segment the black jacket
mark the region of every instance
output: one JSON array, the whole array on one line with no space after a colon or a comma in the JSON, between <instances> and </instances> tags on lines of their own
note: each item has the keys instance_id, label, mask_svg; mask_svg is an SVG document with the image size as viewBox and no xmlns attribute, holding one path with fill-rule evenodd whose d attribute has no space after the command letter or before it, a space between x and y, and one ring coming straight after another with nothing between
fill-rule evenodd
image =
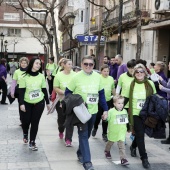
<instances>
[{"instance_id":1,"label":"black jacket","mask_svg":"<svg viewBox=\"0 0 170 170\"><path fill-rule=\"evenodd\" d=\"M150 137L152 137L158 139L164 138L166 137L165 130L166 126L165 125L166 119L168 115L168 104L167 100L162 97L158 95L155 94L148 97L147 98L145 102L144 106L140 112L139 116L142 118L143 122L145 125L145 133ZM147 121L149 120L156 120L152 122L155 123L156 123L154 129L153 127L151 128L152 121ZM149 122L150 124L150 125L148 124Z\"/></svg>"},{"instance_id":2,"label":"black jacket","mask_svg":"<svg viewBox=\"0 0 170 170\"><path fill-rule=\"evenodd\" d=\"M65 124L64 122L65 127L75 126L77 125L83 129L85 124L81 123L81 122L77 117L73 111L73 108L80 105L84 102L81 96L77 94L69 94L62 100L61 104L62 103L63 114L66 116Z\"/></svg>"}]
</instances>

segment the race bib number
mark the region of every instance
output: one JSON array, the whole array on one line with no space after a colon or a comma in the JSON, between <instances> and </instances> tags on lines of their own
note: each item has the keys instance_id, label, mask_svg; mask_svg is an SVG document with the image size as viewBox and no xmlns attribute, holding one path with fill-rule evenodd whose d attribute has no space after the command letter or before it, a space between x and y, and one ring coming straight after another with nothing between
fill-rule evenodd
<instances>
[{"instance_id":1,"label":"race bib number","mask_svg":"<svg viewBox=\"0 0 170 170\"><path fill-rule=\"evenodd\" d=\"M144 105L145 101L146 100L138 99L137 102L137 109L142 109Z\"/></svg>"},{"instance_id":2,"label":"race bib number","mask_svg":"<svg viewBox=\"0 0 170 170\"><path fill-rule=\"evenodd\" d=\"M128 115L126 114L122 114L120 115L116 115L117 124L127 124L128 122Z\"/></svg>"},{"instance_id":3,"label":"race bib number","mask_svg":"<svg viewBox=\"0 0 170 170\"><path fill-rule=\"evenodd\" d=\"M33 90L35 91L31 91L29 94L30 100L33 100L41 97L41 95L40 90Z\"/></svg>"},{"instance_id":4,"label":"race bib number","mask_svg":"<svg viewBox=\"0 0 170 170\"><path fill-rule=\"evenodd\" d=\"M87 99L86 103L89 104L97 104L98 102L99 97L98 94L87 94Z\"/></svg>"}]
</instances>

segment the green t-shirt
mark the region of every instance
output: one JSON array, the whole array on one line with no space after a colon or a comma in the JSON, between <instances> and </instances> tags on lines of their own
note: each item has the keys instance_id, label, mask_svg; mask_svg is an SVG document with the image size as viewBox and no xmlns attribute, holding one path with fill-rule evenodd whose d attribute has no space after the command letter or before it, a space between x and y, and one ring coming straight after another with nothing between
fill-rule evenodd
<instances>
[{"instance_id":1,"label":"green t-shirt","mask_svg":"<svg viewBox=\"0 0 170 170\"><path fill-rule=\"evenodd\" d=\"M151 68L150 71L152 75L155 71L154 68Z\"/></svg>"},{"instance_id":2,"label":"green t-shirt","mask_svg":"<svg viewBox=\"0 0 170 170\"><path fill-rule=\"evenodd\" d=\"M128 115L126 110L124 109L121 111L119 111L114 108L113 108L109 110L108 115L108 120L107 118L108 124L108 132L107 137L108 135L108 140L114 142L121 141L125 141L126 134L127 130L126 124L128 123Z\"/></svg>"},{"instance_id":3,"label":"green t-shirt","mask_svg":"<svg viewBox=\"0 0 170 170\"><path fill-rule=\"evenodd\" d=\"M101 82L105 92L105 95L106 101L110 101L111 99L112 90L116 87L114 85L114 81L113 77L110 76L106 77L106 78L101 75Z\"/></svg>"},{"instance_id":4,"label":"green t-shirt","mask_svg":"<svg viewBox=\"0 0 170 170\"><path fill-rule=\"evenodd\" d=\"M59 66L53 71L52 76L54 76L60 72L62 68L62 67Z\"/></svg>"},{"instance_id":5,"label":"green t-shirt","mask_svg":"<svg viewBox=\"0 0 170 170\"><path fill-rule=\"evenodd\" d=\"M26 71L20 71L22 70L18 69L14 72L13 79L17 81L17 84L19 84L20 79L23 77L23 73Z\"/></svg>"},{"instance_id":6,"label":"green t-shirt","mask_svg":"<svg viewBox=\"0 0 170 170\"><path fill-rule=\"evenodd\" d=\"M48 63L46 66L46 69L50 70L51 74L54 72L57 67L55 63L51 63L53 64Z\"/></svg>"},{"instance_id":7,"label":"green t-shirt","mask_svg":"<svg viewBox=\"0 0 170 170\"><path fill-rule=\"evenodd\" d=\"M71 80L68 86L68 89L72 91L73 91L74 94L78 94L82 96L83 100L87 103L88 109L88 111L92 114L96 114L98 110L98 102L99 96L98 92L103 89L102 87L101 78L100 74L97 73L93 71L91 75L86 74L83 70L79 72L75 74L75 75Z\"/></svg>"},{"instance_id":8,"label":"green t-shirt","mask_svg":"<svg viewBox=\"0 0 170 170\"><path fill-rule=\"evenodd\" d=\"M20 79L19 86L19 88L26 88L25 94L24 97L24 101L26 101L28 103L34 104L40 102L44 97L44 93L42 92L42 88L46 88L46 84L44 75L40 73L36 76L32 76L27 74L27 75Z\"/></svg>"},{"instance_id":9,"label":"green t-shirt","mask_svg":"<svg viewBox=\"0 0 170 170\"><path fill-rule=\"evenodd\" d=\"M146 91L144 83L141 84L135 83L134 90L133 89L133 94L132 105L133 109L132 111L133 115L135 115L139 116L140 111L142 108L145 102L146 98ZM151 85L153 89L153 92L155 95L156 91L155 86L153 82L150 79L149 82Z\"/></svg>"},{"instance_id":10,"label":"green t-shirt","mask_svg":"<svg viewBox=\"0 0 170 170\"><path fill-rule=\"evenodd\" d=\"M121 95L125 97L129 97L129 93L130 85L132 81L134 78L135 77L130 77L126 74L128 73L124 73L119 77L118 82L118 86L122 87L121 88ZM129 108L129 101L125 106L125 108Z\"/></svg>"},{"instance_id":11,"label":"green t-shirt","mask_svg":"<svg viewBox=\"0 0 170 170\"><path fill-rule=\"evenodd\" d=\"M76 74L75 72L71 71L70 74L67 75L62 72L60 72L56 74L54 79L53 86L56 87L60 88L60 89L65 91L65 90L68 85L68 84L73 76Z\"/></svg>"}]
</instances>

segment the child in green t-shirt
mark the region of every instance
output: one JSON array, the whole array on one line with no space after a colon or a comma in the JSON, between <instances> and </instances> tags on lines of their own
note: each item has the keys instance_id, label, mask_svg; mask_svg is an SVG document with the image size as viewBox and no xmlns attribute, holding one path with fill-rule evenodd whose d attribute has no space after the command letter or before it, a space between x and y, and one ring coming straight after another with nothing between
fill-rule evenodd
<instances>
[{"instance_id":1,"label":"child in green t-shirt","mask_svg":"<svg viewBox=\"0 0 170 170\"><path fill-rule=\"evenodd\" d=\"M119 150L121 162L121 165L129 165L125 155L125 145L124 145L127 129L126 125L128 122L128 116L127 112L124 108L124 97L123 97L119 95L115 95L113 99L114 104L114 108L113 108L109 110L107 119L108 123L108 141L105 148L105 155L107 159L111 159L111 156L110 152L111 146L115 143L113 142L117 142ZM103 116L103 120L107 118Z\"/></svg>"}]
</instances>

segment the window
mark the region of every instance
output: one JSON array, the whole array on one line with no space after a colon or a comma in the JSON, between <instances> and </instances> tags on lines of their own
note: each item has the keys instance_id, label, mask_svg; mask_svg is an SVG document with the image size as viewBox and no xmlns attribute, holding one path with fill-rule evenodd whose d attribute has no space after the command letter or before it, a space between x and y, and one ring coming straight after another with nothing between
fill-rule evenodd
<instances>
[{"instance_id":1,"label":"window","mask_svg":"<svg viewBox=\"0 0 170 170\"><path fill-rule=\"evenodd\" d=\"M83 11L81 11L81 16L80 14L81 18L81 22L83 22L83 16L84 18Z\"/></svg>"},{"instance_id":2,"label":"window","mask_svg":"<svg viewBox=\"0 0 170 170\"><path fill-rule=\"evenodd\" d=\"M8 35L11 36L21 36L21 29L11 28L9 28L8 31Z\"/></svg>"},{"instance_id":3,"label":"window","mask_svg":"<svg viewBox=\"0 0 170 170\"><path fill-rule=\"evenodd\" d=\"M35 18L42 20L44 20L45 16L45 13L41 12L37 13L39 12L29 12L29 14ZM33 19L30 17L26 14L24 14L24 19Z\"/></svg>"},{"instance_id":4,"label":"window","mask_svg":"<svg viewBox=\"0 0 170 170\"><path fill-rule=\"evenodd\" d=\"M18 0L5 0L4 2L8 4L18 5L19 4Z\"/></svg>"},{"instance_id":5,"label":"window","mask_svg":"<svg viewBox=\"0 0 170 170\"><path fill-rule=\"evenodd\" d=\"M20 18L19 13L4 13L4 21L20 21Z\"/></svg>"},{"instance_id":6,"label":"window","mask_svg":"<svg viewBox=\"0 0 170 170\"><path fill-rule=\"evenodd\" d=\"M40 28L41 29L34 29L33 32L34 36L38 36L36 37L40 36L38 37L44 37L45 35L45 34L44 30Z\"/></svg>"}]
</instances>

